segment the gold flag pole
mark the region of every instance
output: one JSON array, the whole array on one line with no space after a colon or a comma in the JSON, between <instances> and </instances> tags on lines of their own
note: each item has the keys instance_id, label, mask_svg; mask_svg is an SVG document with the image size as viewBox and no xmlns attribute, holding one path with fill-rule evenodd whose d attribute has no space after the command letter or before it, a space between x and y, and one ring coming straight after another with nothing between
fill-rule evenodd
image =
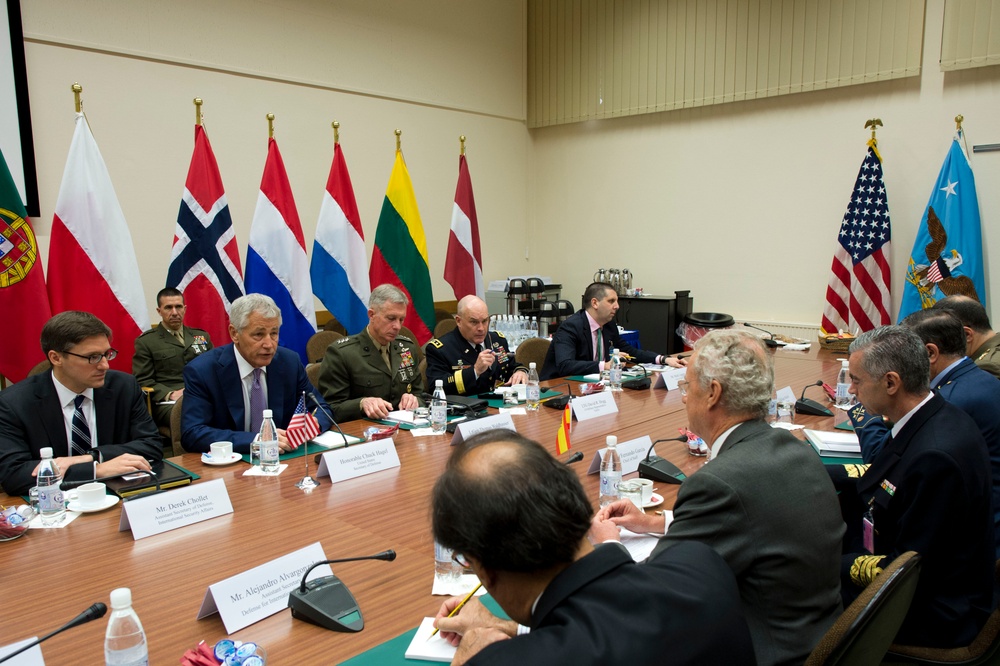
<instances>
[{"instance_id":1,"label":"gold flag pole","mask_svg":"<svg viewBox=\"0 0 1000 666\"><path fill-rule=\"evenodd\" d=\"M394 131L396 138L396 151L399 152L401 151L401 137L402 131L398 128Z\"/></svg>"},{"instance_id":2,"label":"gold flag pole","mask_svg":"<svg viewBox=\"0 0 1000 666\"><path fill-rule=\"evenodd\" d=\"M339 121L332 121L332 127L334 131L334 140L335 146L339 144L339 131L340 125Z\"/></svg>"},{"instance_id":3,"label":"gold flag pole","mask_svg":"<svg viewBox=\"0 0 1000 666\"><path fill-rule=\"evenodd\" d=\"M461 134L459 138L460 142L460 156L464 156L465 154L465 148L466 136Z\"/></svg>"},{"instance_id":4,"label":"gold flag pole","mask_svg":"<svg viewBox=\"0 0 1000 666\"><path fill-rule=\"evenodd\" d=\"M956 126L956 130L960 132L962 131L962 124L964 120L964 116L960 114L955 117Z\"/></svg>"},{"instance_id":5,"label":"gold flag pole","mask_svg":"<svg viewBox=\"0 0 1000 666\"><path fill-rule=\"evenodd\" d=\"M193 103L196 109L196 126L201 126L203 122L202 109L201 109L203 102L202 98L197 97L193 99Z\"/></svg>"},{"instance_id":6,"label":"gold flag pole","mask_svg":"<svg viewBox=\"0 0 1000 666\"><path fill-rule=\"evenodd\" d=\"M82 113L82 99L81 101L82 86L78 83L75 82L71 87L71 89L74 95L75 113Z\"/></svg>"},{"instance_id":7,"label":"gold flag pole","mask_svg":"<svg viewBox=\"0 0 1000 666\"><path fill-rule=\"evenodd\" d=\"M274 135L274 123L275 115L272 113L267 113L266 117L268 121L268 133L269 139L272 139Z\"/></svg>"}]
</instances>

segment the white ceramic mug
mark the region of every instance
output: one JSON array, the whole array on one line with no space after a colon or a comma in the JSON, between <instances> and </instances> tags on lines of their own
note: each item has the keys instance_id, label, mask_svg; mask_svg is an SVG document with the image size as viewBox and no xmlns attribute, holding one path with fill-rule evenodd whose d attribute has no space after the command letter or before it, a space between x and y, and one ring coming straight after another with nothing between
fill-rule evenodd
<instances>
[{"instance_id":1,"label":"white ceramic mug","mask_svg":"<svg viewBox=\"0 0 1000 666\"><path fill-rule=\"evenodd\" d=\"M106 487L104 483L98 482L92 482L77 487L77 500L81 507L85 509L94 509L102 506L106 495Z\"/></svg>"},{"instance_id":2,"label":"white ceramic mug","mask_svg":"<svg viewBox=\"0 0 1000 666\"><path fill-rule=\"evenodd\" d=\"M231 458L233 450L233 444L230 442L221 442L214 442L210 445L211 457L214 460L225 461Z\"/></svg>"},{"instance_id":3,"label":"white ceramic mug","mask_svg":"<svg viewBox=\"0 0 1000 666\"><path fill-rule=\"evenodd\" d=\"M654 482L650 479L639 478L634 480L635 482L641 485L642 499L643 505L648 505L651 501Z\"/></svg>"}]
</instances>

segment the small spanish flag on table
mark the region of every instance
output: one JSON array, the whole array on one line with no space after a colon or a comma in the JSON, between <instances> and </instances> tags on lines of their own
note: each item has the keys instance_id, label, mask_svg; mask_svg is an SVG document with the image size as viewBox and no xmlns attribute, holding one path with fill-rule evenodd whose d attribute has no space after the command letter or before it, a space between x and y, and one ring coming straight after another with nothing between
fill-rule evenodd
<instances>
[{"instance_id":1,"label":"small spanish flag on table","mask_svg":"<svg viewBox=\"0 0 1000 666\"><path fill-rule=\"evenodd\" d=\"M571 413L571 406L567 401L557 435L556 448L556 455L560 455L566 452L571 448L570 437Z\"/></svg>"}]
</instances>

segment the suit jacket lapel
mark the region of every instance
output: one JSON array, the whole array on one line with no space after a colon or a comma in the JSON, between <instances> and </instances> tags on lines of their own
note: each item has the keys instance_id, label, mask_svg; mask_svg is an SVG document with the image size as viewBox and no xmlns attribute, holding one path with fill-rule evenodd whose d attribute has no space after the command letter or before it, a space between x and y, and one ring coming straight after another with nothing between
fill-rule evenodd
<instances>
[{"instance_id":1,"label":"suit jacket lapel","mask_svg":"<svg viewBox=\"0 0 1000 666\"><path fill-rule=\"evenodd\" d=\"M63 455L69 455L69 448L66 433L65 419L58 399L58 395L53 384L52 372L49 370L41 376L45 379L40 379L36 388L36 397L39 401L40 409L42 416L41 420L49 442L54 451L54 458Z\"/></svg>"},{"instance_id":2,"label":"suit jacket lapel","mask_svg":"<svg viewBox=\"0 0 1000 666\"><path fill-rule=\"evenodd\" d=\"M388 369L382 357L378 346L368 334L367 329L364 329L361 335L365 342L362 346L362 352L367 363L374 368L391 377L391 373ZM392 346L390 343L389 357L392 363Z\"/></svg>"},{"instance_id":3,"label":"suit jacket lapel","mask_svg":"<svg viewBox=\"0 0 1000 666\"><path fill-rule=\"evenodd\" d=\"M267 399L268 407L272 410L275 422L279 424L287 422L283 413L284 397L284 382L281 381L281 371L274 367L280 363L277 350L266 373L265 371L267 390Z\"/></svg>"},{"instance_id":4,"label":"suit jacket lapel","mask_svg":"<svg viewBox=\"0 0 1000 666\"><path fill-rule=\"evenodd\" d=\"M109 444L113 443L113 436L114 428L113 417L115 401L115 393L106 383L103 387L95 389L93 393L94 399L94 409L97 422L97 438L96 445ZM93 433L93 427L91 424L91 429Z\"/></svg>"},{"instance_id":5,"label":"suit jacket lapel","mask_svg":"<svg viewBox=\"0 0 1000 666\"><path fill-rule=\"evenodd\" d=\"M234 430L243 431L245 422L245 410L243 386L235 356L237 352L232 345L227 345L220 354L217 370L221 390L225 397L234 425Z\"/></svg>"},{"instance_id":6,"label":"suit jacket lapel","mask_svg":"<svg viewBox=\"0 0 1000 666\"><path fill-rule=\"evenodd\" d=\"M857 492L863 493L877 486L899 462L905 453L914 433L918 431L930 417L939 411L944 403L944 399L935 394L930 401L918 410L905 424L898 434L890 439L870 467L859 480L857 486Z\"/></svg>"}]
</instances>

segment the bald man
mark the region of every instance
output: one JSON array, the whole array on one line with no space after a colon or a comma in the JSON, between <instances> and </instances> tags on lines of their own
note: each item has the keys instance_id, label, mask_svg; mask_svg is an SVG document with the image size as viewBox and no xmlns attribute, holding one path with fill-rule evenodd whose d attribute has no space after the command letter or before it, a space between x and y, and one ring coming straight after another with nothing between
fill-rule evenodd
<instances>
[{"instance_id":1,"label":"bald man","mask_svg":"<svg viewBox=\"0 0 1000 666\"><path fill-rule=\"evenodd\" d=\"M435 338L428 342L425 350L428 386L433 387L436 379L442 379L446 394L471 395L492 391L496 386L522 384L527 381L527 369L517 363L503 334L495 331L489 331L489 314L487 306L483 300L470 294L459 301L455 319L458 327L439 339Z\"/></svg>"}]
</instances>

